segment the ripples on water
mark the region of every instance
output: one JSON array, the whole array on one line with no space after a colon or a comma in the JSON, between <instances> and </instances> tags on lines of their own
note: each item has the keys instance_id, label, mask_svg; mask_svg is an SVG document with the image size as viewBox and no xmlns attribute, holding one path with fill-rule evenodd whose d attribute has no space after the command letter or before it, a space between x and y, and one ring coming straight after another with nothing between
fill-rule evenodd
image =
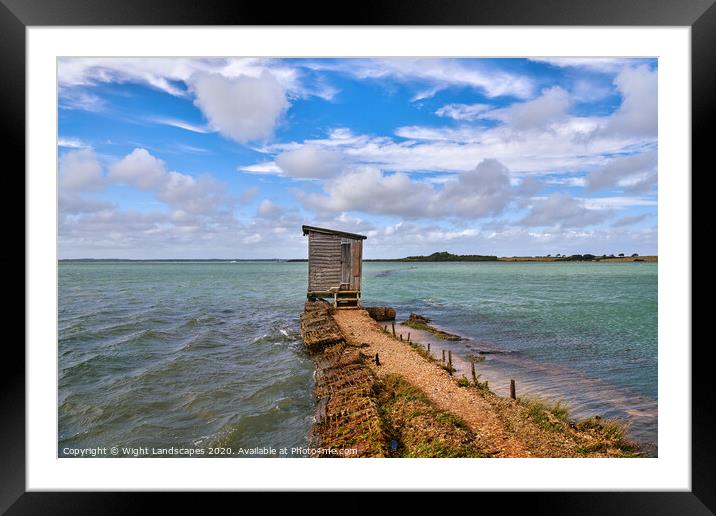
<instances>
[{"instance_id":1,"label":"ripples on water","mask_svg":"<svg viewBox=\"0 0 716 516\"><path fill-rule=\"evenodd\" d=\"M313 365L303 351L297 324L305 293L303 266L284 265L279 271L267 264L151 264L147 263L79 264L60 264L59 365L59 447L78 447L119 445L164 447L173 446L305 446L314 408L311 392Z\"/></svg>"},{"instance_id":2,"label":"ripples on water","mask_svg":"<svg viewBox=\"0 0 716 516\"><path fill-rule=\"evenodd\" d=\"M229 446L235 448L305 446L314 411L312 364L302 347L297 321L305 298L306 263L64 263L59 265L59 447L120 446ZM364 268L364 303L396 306L400 319L412 311L432 317L439 324L471 339L453 345L464 356L478 349L491 352L479 370L498 394L504 394L510 378L516 378L521 395L537 394L566 402L576 416L597 414L630 419L634 436L645 442L656 442L657 271L655 264L459 264L365 263Z\"/></svg>"},{"instance_id":3,"label":"ripples on water","mask_svg":"<svg viewBox=\"0 0 716 516\"><path fill-rule=\"evenodd\" d=\"M401 320L414 311L432 317L437 325L466 337L466 341L451 343L432 340L432 348L437 357L441 349L452 349L463 356L486 350L486 360L477 367L496 394L509 395L509 378L516 379L519 395L536 396L566 403L574 417L587 417L595 414L622 419L630 424L632 437L641 441L649 454L656 454L657 430L657 264L637 263L453 263L449 264L423 263L417 269L389 275L366 271L364 299L376 299L395 307ZM380 270L400 269L400 264L380 264ZM469 376L469 364L463 361L463 372Z\"/></svg>"}]
</instances>

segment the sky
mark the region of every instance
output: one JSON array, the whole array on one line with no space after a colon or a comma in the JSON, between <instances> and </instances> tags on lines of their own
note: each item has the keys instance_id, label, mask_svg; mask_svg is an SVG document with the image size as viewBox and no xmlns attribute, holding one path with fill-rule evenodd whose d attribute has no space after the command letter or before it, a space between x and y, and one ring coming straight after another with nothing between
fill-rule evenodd
<instances>
[{"instance_id":1,"label":"sky","mask_svg":"<svg viewBox=\"0 0 716 516\"><path fill-rule=\"evenodd\" d=\"M501 256L657 253L657 60L649 59L585 58L504 59L369 58L353 59L189 58L65 58L58 60L58 154L59 258L182 258L304 258L308 252L301 224L333 228L366 235L365 258L392 258L443 251Z\"/></svg>"}]
</instances>

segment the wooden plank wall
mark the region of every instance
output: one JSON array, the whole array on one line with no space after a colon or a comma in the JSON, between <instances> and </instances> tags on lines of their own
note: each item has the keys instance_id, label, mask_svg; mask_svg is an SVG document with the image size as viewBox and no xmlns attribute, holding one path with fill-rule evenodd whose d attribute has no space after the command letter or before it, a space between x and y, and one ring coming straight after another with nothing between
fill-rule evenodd
<instances>
[{"instance_id":1,"label":"wooden plank wall","mask_svg":"<svg viewBox=\"0 0 716 516\"><path fill-rule=\"evenodd\" d=\"M352 253L351 290L361 290L362 248L362 240L354 240L352 243Z\"/></svg>"},{"instance_id":2,"label":"wooden plank wall","mask_svg":"<svg viewBox=\"0 0 716 516\"><path fill-rule=\"evenodd\" d=\"M339 287L341 282L341 237L336 235L330 235L321 233L309 232L309 280L308 291L326 291L333 287Z\"/></svg>"}]
</instances>

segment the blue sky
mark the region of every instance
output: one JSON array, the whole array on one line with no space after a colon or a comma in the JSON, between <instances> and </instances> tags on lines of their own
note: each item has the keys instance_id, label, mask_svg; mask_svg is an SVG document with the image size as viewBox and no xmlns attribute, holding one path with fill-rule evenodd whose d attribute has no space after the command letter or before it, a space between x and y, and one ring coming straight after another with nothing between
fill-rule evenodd
<instances>
[{"instance_id":1,"label":"blue sky","mask_svg":"<svg viewBox=\"0 0 716 516\"><path fill-rule=\"evenodd\" d=\"M325 226L368 235L365 256L390 258L445 250L461 254L532 255L590 253L657 254L657 61L653 59L577 58L521 59L422 59L68 58L58 62L59 258L293 258L307 255L301 224Z\"/></svg>"}]
</instances>

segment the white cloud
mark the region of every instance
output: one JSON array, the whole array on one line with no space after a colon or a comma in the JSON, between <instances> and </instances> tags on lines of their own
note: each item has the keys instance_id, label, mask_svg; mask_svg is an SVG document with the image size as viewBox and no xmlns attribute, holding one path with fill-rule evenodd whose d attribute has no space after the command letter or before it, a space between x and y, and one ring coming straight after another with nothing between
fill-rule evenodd
<instances>
[{"instance_id":1,"label":"white cloud","mask_svg":"<svg viewBox=\"0 0 716 516\"><path fill-rule=\"evenodd\" d=\"M256 206L257 187L240 190L238 202L256 207L256 217L244 223L233 218L235 202L217 180L168 170L167 165L144 149L137 149L108 167L108 175L83 141L70 138L59 139L58 146L91 152L60 164L61 243L72 242L72 249L133 249L145 257L173 248L176 256L206 256L215 249L233 256L302 256L306 246L299 229L312 215L315 223L370 235L374 256L405 255L413 245L417 255L444 242L454 251L490 254L546 252L590 252L589 246L598 241L600 254L631 243L640 254L655 250L656 228L632 227L647 217L625 216L603 229L590 228L625 208L643 206L653 210L657 199L639 194L652 192L656 182L656 163L638 166L656 142L656 72L647 67L632 67L625 63L565 64L604 71L605 75L583 74L591 82L573 83L568 94L563 88L550 88L534 99L535 83L529 78L511 83L507 75L491 74L489 67L458 60L340 60L339 65L353 77L398 80L416 91L415 98L426 98L447 87L475 88L487 97L510 95L524 100L492 111L487 104L446 104L435 112L446 119L446 127L424 126L399 127L393 137L357 134L344 127L328 129L327 137L261 145L262 161L238 169L244 172L323 180L299 183L309 192L297 194L304 206L316 211L316 216L264 199ZM293 101L308 94L331 100L338 90L326 82L319 88L319 75L280 61L215 59L148 60L136 66L111 60L89 60L74 68L60 64L60 107L76 109L105 109L106 103L88 89L99 82L140 82L194 101L208 121L207 126L169 117L149 120L199 133L214 131L240 143L269 139ZM143 213L125 211L93 194L112 182L151 193L162 211ZM572 101L591 101L615 90L623 97L622 105L610 116L570 116ZM534 197L542 187L544 182L598 190L616 188L633 195L592 198L568 196ZM526 209L527 215L515 227L509 208ZM471 221L504 214L506 218L473 226ZM282 235L279 246L261 237L267 234ZM484 119L498 120L499 124L469 123ZM595 94L592 83L605 86ZM605 88L613 76L615 89Z\"/></svg>"},{"instance_id":2,"label":"white cloud","mask_svg":"<svg viewBox=\"0 0 716 516\"><path fill-rule=\"evenodd\" d=\"M552 87L542 92L540 96L527 102L513 104L508 107L489 111L483 114L482 117L499 120L507 124L512 128L518 131L534 129L542 129L551 124L563 121L566 117L571 101L569 94L563 89L559 87Z\"/></svg>"},{"instance_id":3,"label":"white cloud","mask_svg":"<svg viewBox=\"0 0 716 516\"><path fill-rule=\"evenodd\" d=\"M603 135L593 138L584 138L599 127L599 120L572 118L552 127L550 131L533 131L528 135L503 125L489 129L473 127L448 128L434 127L404 127L396 130L396 135L409 140L399 142L390 138L355 134L346 129L332 131L327 138L269 145L257 150L267 154L278 153L304 145L340 150L351 163L380 167L385 170L408 172L425 171L459 173L472 169L475 165L487 157L497 159L511 170L526 173L553 174L566 171L586 170L605 165L607 160L603 155L622 152L631 146L643 144L644 138L614 138Z\"/></svg>"},{"instance_id":4,"label":"white cloud","mask_svg":"<svg viewBox=\"0 0 716 516\"><path fill-rule=\"evenodd\" d=\"M277 166L275 162L271 161L266 161L264 162L258 163L251 165L238 167L238 170L249 173L258 174L271 174L282 175L282 170Z\"/></svg>"},{"instance_id":5,"label":"white cloud","mask_svg":"<svg viewBox=\"0 0 716 516\"><path fill-rule=\"evenodd\" d=\"M635 59L631 58L595 57L548 57L544 58L529 58L533 61L546 63L560 68L569 67L575 67L584 69L595 72L611 74L617 73L627 66L634 63Z\"/></svg>"},{"instance_id":6,"label":"white cloud","mask_svg":"<svg viewBox=\"0 0 716 516\"><path fill-rule=\"evenodd\" d=\"M115 182L129 185L144 191L155 189L162 185L166 179L166 174L165 163L161 160L153 156L145 149L138 148L133 150L131 153L110 166L108 175L109 179Z\"/></svg>"},{"instance_id":7,"label":"white cloud","mask_svg":"<svg viewBox=\"0 0 716 516\"><path fill-rule=\"evenodd\" d=\"M490 97L507 95L522 98L529 98L533 93L534 87L533 80L523 75L518 75L478 62L458 59L408 58L382 58L378 59L347 59L329 62L310 62L305 65L317 70L330 70L345 73L361 79L390 79L409 82L421 81L429 86L419 89L413 100L429 98L442 89L453 86L470 87L478 89Z\"/></svg>"},{"instance_id":8,"label":"white cloud","mask_svg":"<svg viewBox=\"0 0 716 516\"><path fill-rule=\"evenodd\" d=\"M458 120L474 120L479 118L479 115L492 108L490 105L481 103L473 104L457 104L448 104L435 111L435 114L441 117L446 117Z\"/></svg>"},{"instance_id":9,"label":"white cloud","mask_svg":"<svg viewBox=\"0 0 716 516\"><path fill-rule=\"evenodd\" d=\"M534 202L528 215L518 223L527 226L556 226L565 228L590 226L603 221L605 217L604 213L588 208L582 200L576 199L565 193L557 192L546 198L539 199Z\"/></svg>"},{"instance_id":10,"label":"white cloud","mask_svg":"<svg viewBox=\"0 0 716 516\"><path fill-rule=\"evenodd\" d=\"M209 176L196 176L168 170L164 162L140 147L109 166L109 172L103 177L102 168L90 150L73 151L62 156L60 167L60 214L59 233L61 249L71 249L74 257L88 256L131 257L203 256L212 249L222 247L226 241L238 245L248 230L237 223L233 215L235 200L226 192L226 186ZM119 184L151 193L163 210L142 213L123 209L101 198L92 197L111 184Z\"/></svg>"},{"instance_id":11,"label":"white cloud","mask_svg":"<svg viewBox=\"0 0 716 516\"><path fill-rule=\"evenodd\" d=\"M108 178L113 182L130 186L143 191L150 191L154 193L157 199L178 211L178 215L185 214L189 215L215 217L227 216L233 208L234 202L225 192L224 187L208 176L204 176L196 178L190 175L167 170L164 161L152 156L147 150L139 148L113 164L109 168Z\"/></svg>"},{"instance_id":12,"label":"white cloud","mask_svg":"<svg viewBox=\"0 0 716 516\"><path fill-rule=\"evenodd\" d=\"M437 203L440 207L437 211L444 211L468 218L480 217L499 214L507 206L514 192L510 184L509 170L501 163L493 159L488 159L481 162L474 170L461 174L453 181L445 182L443 189L439 192Z\"/></svg>"},{"instance_id":13,"label":"white cloud","mask_svg":"<svg viewBox=\"0 0 716 516\"><path fill-rule=\"evenodd\" d=\"M655 73L646 67L624 68L614 80L624 101L611 116L573 116L568 113L573 100L563 88L555 87L544 90L538 98L477 114L481 118L496 119L503 122L494 127L472 125L452 126L412 126L396 128L395 135L408 141L397 141L389 137L355 134L346 128L332 128L327 137L267 146L259 150L268 154L280 153L304 145L340 150L351 162L399 172L418 172L423 171L461 173L487 157L497 159L515 172L550 175L567 172L587 172L606 166L609 155L628 153L654 145L656 140L655 126L648 128L656 120ZM647 181L633 184L633 191L644 190L649 186Z\"/></svg>"},{"instance_id":14,"label":"white cloud","mask_svg":"<svg viewBox=\"0 0 716 516\"><path fill-rule=\"evenodd\" d=\"M279 217L285 213L285 208L281 206L276 204L268 199L263 199L259 205L257 211L257 216L265 218L274 218Z\"/></svg>"},{"instance_id":15,"label":"white cloud","mask_svg":"<svg viewBox=\"0 0 716 516\"><path fill-rule=\"evenodd\" d=\"M621 209L631 207L657 206L657 201L655 198L631 196L613 196L609 197L588 197L579 198L588 209L599 210L604 210Z\"/></svg>"},{"instance_id":16,"label":"white cloud","mask_svg":"<svg viewBox=\"0 0 716 516\"><path fill-rule=\"evenodd\" d=\"M583 177L567 176L562 175L558 176L549 176L545 179L545 183L552 184L562 185L576 187L584 187L586 184L586 179Z\"/></svg>"},{"instance_id":17,"label":"white cloud","mask_svg":"<svg viewBox=\"0 0 716 516\"><path fill-rule=\"evenodd\" d=\"M226 137L241 143L270 138L281 117L289 106L285 90L281 84L269 73L264 73L258 77L241 76L231 80L219 75L200 74L192 78L192 85L196 96L195 103L207 118L209 125Z\"/></svg>"},{"instance_id":18,"label":"white cloud","mask_svg":"<svg viewBox=\"0 0 716 516\"><path fill-rule=\"evenodd\" d=\"M69 152L61 156L59 160L59 186L62 191L67 192L83 192L99 190L105 186L105 179L103 175L101 166L94 153L91 149L83 149L81 150Z\"/></svg>"},{"instance_id":19,"label":"white cloud","mask_svg":"<svg viewBox=\"0 0 716 516\"><path fill-rule=\"evenodd\" d=\"M286 151L277 156L276 161L276 165L288 176L298 178L320 178L332 176L338 173L344 165L344 160L342 154L336 151L322 149L316 146L305 145L298 148Z\"/></svg>"},{"instance_id":20,"label":"white cloud","mask_svg":"<svg viewBox=\"0 0 716 516\"><path fill-rule=\"evenodd\" d=\"M61 86L89 86L100 83L116 83L133 82L144 83L176 96L188 96L188 89L181 86L177 83L187 83L195 73L214 73L229 78L244 76L251 77L259 77L268 69L288 89L298 89L298 73L295 68L283 65L279 60L250 58L148 58L94 57L92 58L62 58L58 60L58 81Z\"/></svg>"},{"instance_id":21,"label":"white cloud","mask_svg":"<svg viewBox=\"0 0 716 516\"><path fill-rule=\"evenodd\" d=\"M193 124L179 119L168 117L150 117L147 119L151 122L164 125L180 128L192 132L205 134L213 131L205 126Z\"/></svg>"},{"instance_id":22,"label":"white cloud","mask_svg":"<svg viewBox=\"0 0 716 516\"><path fill-rule=\"evenodd\" d=\"M197 154L204 154L211 152L207 149L203 148L185 144L181 143L176 143L174 146L177 150L184 153Z\"/></svg>"},{"instance_id":23,"label":"white cloud","mask_svg":"<svg viewBox=\"0 0 716 516\"><path fill-rule=\"evenodd\" d=\"M454 127L407 126L396 128L395 135L407 139L434 142L449 142L472 143L478 143L484 138L485 130L479 127L465 125L458 127ZM393 143L387 141L384 143Z\"/></svg>"},{"instance_id":24,"label":"white cloud","mask_svg":"<svg viewBox=\"0 0 716 516\"><path fill-rule=\"evenodd\" d=\"M99 112L103 110L107 107L106 103L101 97L78 88L59 87L58 104L59 109L78 110L92 112Z\"/></svg>"},{"instance_id":25,"label":"white cloud","mask_svg":"<svg viewBox=\"0 0 716 516\"><path fill-rule=\"evenodd\" d=\"M589 191L618 187L626 191L637 193L648 192L656 185L657 177L657 152L655 148L638 154L613 158L603 167L590 173L586 179L586 186Z\"/></svg>"},{"instance_id":26,"label":"white cloud","mask_svg":"<svg viewBox=\"0 0 716 516\"><path fill-rule=\"evenodd\" d=\"M501 213L513 199L522 194L523 189L510 186L509 170L496 160L484 160L474 169L447 180L440 187L433 182L417 181L402 173L386 174L374 167L357 167L324 183L325 194L300 194L299 199L308 207L323 212L338 212L357 211L374 214L395 215L411 218L440 217L478 218Z\"/></svg>"},{"instance_id":27,"label":"white cloud","mask_svg":"<svg viewBox=\"0 0 716 516\"><path fill-rule=\"evenodd\" d=\"M77 138L59 137L57 143L58 147L70 148L77 149L90 148L90 145L86 144L81 140Z\"/></svg>"},{"instance_id":28,"label":"white cloud","mask_svg":"<svg viewBox=\"0 0 716 516\"><path fill-rule=\"evenodd\" d=\"M614 83L623 99L619 108L609 120L603 131L611 135L627 136L642 136L657 137L658 111L657 107L658 95L658 79L656 70L651 70L646 64L635 68L629 67L622 70L615 79Z\"/></svg>"},{"instance_id":29,"label":"white cloud","mask_svg":"<svg viewBox=\"0 0 716 516\"><path fill-rule=\"evenodd\" d=\"M319 211L341 212L357 210L369 213L398 214L406 216L419 216L424 210L434 189L428 184L413 182L407 175L398 173L390 175L386 175L377 168L367 167L360 167L348 171L340 176L326 181L323 185L327 195L320 195L316 194L306 195L301 198L305 205Z\"/></svg>"}]
</instances>

